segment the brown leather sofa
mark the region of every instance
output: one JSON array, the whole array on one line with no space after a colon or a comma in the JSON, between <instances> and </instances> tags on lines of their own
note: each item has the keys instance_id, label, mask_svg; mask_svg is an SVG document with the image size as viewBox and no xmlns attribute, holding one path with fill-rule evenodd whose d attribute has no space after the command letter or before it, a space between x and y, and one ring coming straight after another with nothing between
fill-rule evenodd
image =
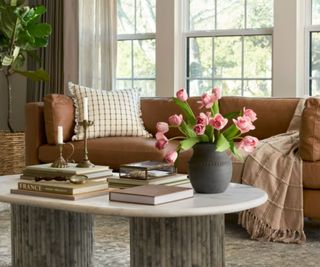
<instances>
[{"instance_id":1,"label":"brown leather sofa","mask_svg":"<svg viewBox=\"0 0 320 267\"><path fill-rule=\"evenodd\" d=\"M58 150L54 143L57 125L64 125L64 141L67 142L71 140L74 125L73 116L74 111L72 102L70 98L62 95L50 95L45 98L45 102L28 103L26 107L26 165L51 162L57 157ZM320 218L320 100L311 97L306 103L306 107L303 114L300 135L300 151L303 162L304 206L305 217ZM255 122L256 129L249 134L261 139L267 138L286 131L299 100L298 98L259 98L237 97L223 97L220 101L220 110L222 114L240 110L244 107L255 109L259 119ZM123 163L147 160L161 160L168 149L174 149L178 143L173 142L162 152L154 148L155 139L151 138L135 137L107 137L88 140L89 158L94 164L107 165L116 170ZM158 121L166 121L170 115L181 112L177 106L171 102L169 98L142 98L141 103L142 118L146 129L154 135L156 131L155 126ZM179 172L186 173L188 160L191 155L192 151L186 151L180 155L178 167ZM82 158L83 145L82 141L73 142L75 149L74 160L79 162ZM233 181L239 181L242 165L240 161L234 161ZM191 98L190 103L194 111L198 112L197 98ZM173 130L168 133L170 138L178 133ZM70 153L70 148L66 145L65 154Z\"/></svg>"}]
</instances>

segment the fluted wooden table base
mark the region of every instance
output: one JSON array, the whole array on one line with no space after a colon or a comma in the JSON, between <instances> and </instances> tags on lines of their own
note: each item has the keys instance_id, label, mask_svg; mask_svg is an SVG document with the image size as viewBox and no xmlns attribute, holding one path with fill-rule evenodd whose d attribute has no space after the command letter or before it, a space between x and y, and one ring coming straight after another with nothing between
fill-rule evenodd
<instances>
[{"instance_id":1,"label":"fluted wooden table base","mask_svg":"<svg viewBox=\"0 0 320 267\"><path fill-rule=\"evenodd\" d=\"M130 218L130 229L131 267L152 266L189 267L193 266L210 267L221 267L225 265L224 260L224 215L209 215L211 216L188 217L166 218Z\"/></svg>"},{"instance_id":2,"label":"fluted wooden table base","mask_svg":"<svg viewBox=\"0 0 320 267\"><path fill-rule=\"evenodd\" d=\"M89 214L70 212L22 205L12 204L12 221L11 229L12 233L12 266L17 267L86 267L93 266L92 260L93 250L93 234L92 230L93 224L93 216Z\"/></svg>"}]
</instances>

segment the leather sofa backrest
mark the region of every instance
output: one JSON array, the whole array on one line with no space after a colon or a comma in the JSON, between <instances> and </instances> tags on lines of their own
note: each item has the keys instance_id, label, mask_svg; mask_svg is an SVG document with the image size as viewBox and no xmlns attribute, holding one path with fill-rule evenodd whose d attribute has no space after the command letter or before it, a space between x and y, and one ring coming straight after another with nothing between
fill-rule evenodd
<instances>
[{"instance_id":1,"label":"leather sofa backrest","mask_svg":"<svg viewBox=\"0 0 320 267\"><path fill-rule=\"evenodd\" d=\"M320 139L320 98L308 98L305 103L305 108L302 114L301 120L300 131L300 155L303 160L311 161L312 162L320 160L320 147L319 143Z\"/></svg>"},{"instance_id":2,"label":"leather sofa backrest","mask_svg":"<svg viewBox=\"0 0 320 267\"><path fill-rule=\"evenodd\" d=\"M249 132L249 134L255 136L260 139L263 139L286 131L293 115L297 104L299 100L298 98L263 98L241 97L223 97L220 101L220 110L221 114L226 114L230 112L240 111L244 107L253 109L257 114L258 119L254 124L257 128L253 131ZM142 118L144 122L147 131L154 135L156 132L155 126L158 121L167 121L169 116L173 114L180 114L181 111L177 105L170 101L170 98L142 98L141 103ZM188 101L195 114L200 113L197 102L200 97L191 97ZM179 132L170 130L168 137L176 136Z\"/></svg>"},{"instance_id":3,"label":"leather sofa backrest","mask_svg":"<svg viewBox=\"0 0 320 267\"><path fill-rule=\"evenodd\" d=\"M242 97L235 97L232 96L228 97L223 97L220 101L220 110L222 114L242 110L243 107L249 108L254 110L257 114L257 119L254 123L256 129L247 133L260 139L264 139L273 136L277 134L286 132L295 111L297 105L300 99L298 98L264 98Z\"/></svg>"},{"instance_id":4,"label":"leather sofa backrest","mask_svg":"<svg viewBox=\"0 0 320 267\"><path fill-rule=\"evenodd\" d=\"M225 114L230 112L239 111L244 107L253 109L257 114L258 120L254 123L257 128L253 131L248 133L260 139L263 139L286 131L294 112L299 99L297 98L260 98L227 96L220 99L220 113ZM52 94L45 97L44 102L45 102L44 109L46 133L48 144L56 144L56 133L58 124L64 126L64 141L69 141L72 137L74 125L74 108L71 98L68 96ZM155 97L153 98L141 98L141 109L143 122L147 131L154 135L156 132L156 123L160 121L168 121L169 116L175 114L181 114L182 112L178 106L173 103L169 97ZM201 112L198 107L199 97L191 97L188 101L195 114ZM179 135L178 129L171 129L167 136L171 137Z\"/></svg>"},{"instance_id":5,"label":"leather sofa backrest","mask_svg":"<svg viewBox=\"0 0 320 267\"><path fill-rule=\"evenodd\" d=\"M44 97L44 110L45 128L47 140L47 144L57 144L57 126L63 126L63 137L64 141L70 141L72 136L73 136L75 123L74 122L74 108L72 99L68 96L60 94L50 94Z\"/></svg>"}]
</instances>

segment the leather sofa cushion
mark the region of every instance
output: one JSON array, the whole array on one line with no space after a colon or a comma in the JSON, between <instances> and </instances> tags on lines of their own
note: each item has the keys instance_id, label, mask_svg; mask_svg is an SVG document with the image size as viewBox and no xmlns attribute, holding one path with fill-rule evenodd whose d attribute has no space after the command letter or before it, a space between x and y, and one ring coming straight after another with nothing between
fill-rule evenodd
<instances>
[{"instance_id":1,"label":"leather sofa cushion","mask_svg":"<svg viewBox=\"0 0 320 267\"><path fill-rule=\"evenodd\" d=\"M57 126L63 126L63 137L64 141L70 141L73 134L74 128L74 109L73 102L71 98L67 96L58 94L50 94L44 97L44 108L45 128L47 139L48 144L57 144Z\"/></svg>"},{"instance_id":2,"label":"leather sofa cushion","mask_svg":"<svg viewBox=\"0 0 320 267\"><path fill-rule=\"evenodd\" d=\"M320 162L313 162L303 161L303 184L304 188L315 189L320 189L320 181L319 177L320 169Z\"/></svg>"},{"instance_id":3,"label":"leather sofa cushion","mask_svg":"<svg viewBox=\"0 0 320 267\"><path fill-rule=\"evenodd\" d=\"M320 160L320 98L308 98L305 103L305 108L302 114L301 124L300 131L300 155L303 160L310 161L316 161Z\"/></svg>"},{"instance_id":4,"label":"leather sofa cushion","mask_svg":"<svg viewBox=\"0 0 320 267\"><path fill-rule=\"evenodd\" d=\"M108 164L112 169L118 169L121 164L149 160L162 160L167 152L176 148L178 141L172 141L165 149L161 151L155 148L155 139L151 138L137 137L107 137L103 138L88 139L88 155L91 162L98 165L104 165ZM49 163L58 157L58 147L51 145L42 145L39 149L39 161ZM75 141L71 143L74 145L75 151L73 159L77 162L81 161L83 157L83 141ZM64 154L65 158L70 153L71 149L70 145L65 145Z\"/></svg>"}]
</instances>

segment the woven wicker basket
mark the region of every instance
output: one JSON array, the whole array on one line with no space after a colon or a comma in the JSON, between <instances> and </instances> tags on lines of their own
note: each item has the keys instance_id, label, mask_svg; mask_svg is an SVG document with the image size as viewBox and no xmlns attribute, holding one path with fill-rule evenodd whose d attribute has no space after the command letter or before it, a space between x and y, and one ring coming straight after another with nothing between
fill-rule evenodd
<instances>
[{"instance_id":1,"label":"woven wicker basket","mask_svg":"<svg viewBox=\"0 0 320 267\"><path fill-rule=\"evenodd\" d=\"M25 165L25 136L24 132L11 133L7 131L0 131L0 175L16 174L21 173Z\"/></svg>"}]
</instances>

